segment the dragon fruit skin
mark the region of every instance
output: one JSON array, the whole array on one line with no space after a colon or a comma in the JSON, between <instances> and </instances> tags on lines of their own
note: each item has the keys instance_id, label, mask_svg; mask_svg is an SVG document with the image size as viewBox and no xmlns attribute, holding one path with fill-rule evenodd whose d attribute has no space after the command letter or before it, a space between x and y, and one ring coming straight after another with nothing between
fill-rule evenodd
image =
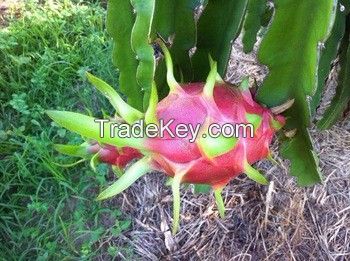
<instances>
[{"instance_id":1,"label":"dragon fruit skin","mask_svg":"<svg viewBox=\"0 0 350 261\"><path fill-rule=\"evenodd\" d=\"M169 95L158 103L155 84L153 84L148 109L144 115L124 102L113 88L101 80L87 73L87 76L91 83L108 98L116 110L117 117L131 125L143 119L146 124L153 123L158 124L161 119L164 123L174 119L170 128L173 132L177 124L190 124L194 126L200 125L199 134L192 143L190 135L184 138L170 136L151 138L131 138L112 137L108 135L100 136L99 128L94 118L73 112L47 111L48 115L58 124L87 138L97 141L88 148L89 153L98 155L100 161L110 164L124 167L131 159L143 157L135 163L112 185L100 193L98 199L102 200L116 195L125 190L143 175L153 170L159 170L172 177L173 207L174 216L173 225L173 234L177 231L179 223L180 199L180 183L208 184L213 187L214 193L220 216L223 217L225 209L221 195L222 188L232 179L243 172L250 178L262 184L267 184L267 179L255 169L251 165L257 161L270 156L269 146L275 132L285 124L285 118L279 115L273 115L271 111L255 102L248 88L243 85L239 88L225 83L217 73L215 62L211 60L211 70L205 83L192 83L180 85L173 76L173 69L170 54L165 45L161 43L167 67L167 81L170 88ZM252 124L254 128L254 137L232 137L204 138L202 134L207 134L208 126L213 123L221 125L226 123L235 124Z\"/></svg>"},{"instance_id":2,"label":"dragon fruit skin","mask_svg":"<svg viewBox=\"0 0 350 261\"><path fill-rule=\"evenodd\" d=\"M137 149L129 147L124 147L120 148L110 145L101 145L96 142L96 143L91 145L88 149L88 153L91 154L98 154L98 160L103 163L109 164L115 166L119 168L123 168L131 161L135 159L141 158L143 155Z\"/></svg>"},{"instance_id":3,"label":"dragon fruit skin","mask_svg":"<svg viewBox=\"0 0 350 261\"><path fill-rule=\"evenodd\" d=\"M175 126L181 123L195 126L199 124L203 127L209 116L213 119L212 121L216 123L223 124L228 122L233 124L246 123L251 123L247 120L246 115L256 115L261 118L261 122L255 131L253 139L249 137L239 139L233 148L228 152L211 159L201 152L197 139L194 143L189 142L190 136L183 138L173 138L169 137L146 139L146 148L154 153L152 157L156 162L168 175L173 176L184 168L188 169L186 173L182 178L182 182L208 184L216 188L224 186L232 179L245 171L245 162L252 164L259 160L266 158L269 154L269 146L276 130L271 126L271 122L276 121L283 126L285 120L281 117L274 118L271 112L254 101L249 90L240 90L225 83L216 84L214 88L214 103L207 100L203 95L203 91L204 83L193 83L181 86L184 91L171 93L157 105L157 118L167 122L174 118L173 124L169 128L175 133Z\"/></svg>"}]
</instances>

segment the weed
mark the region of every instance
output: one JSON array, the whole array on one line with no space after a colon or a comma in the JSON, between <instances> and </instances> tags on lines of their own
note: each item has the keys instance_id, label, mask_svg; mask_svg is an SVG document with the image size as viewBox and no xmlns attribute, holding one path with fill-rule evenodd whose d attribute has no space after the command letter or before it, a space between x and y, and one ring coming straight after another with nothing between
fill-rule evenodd
<instances>
[{"instance_id":1,"label":"weed","mask_svg":"<svg viewBox=\"0 0 350 261\"><path fill-rule=\"evenodd\" d=\"M105 10L98 4L91 2L63 0L65 1L27 1L21 9L17 10L19 18L9 14L8 27L0 29L0 160L0 252L6 260L37 259L60 259L64 257L69 259L90 258L97 256L116 256L119 250L125 256L131 256L132 252L129 247L123 248L113 244L113 239L130 226L130 220L117 209L109 210L94 199L99 187L90 184L105 184L106 166L101 165L95 173L83 164L79 170L60 167L57 162L70 162L73 160L52 152L51 139L60 142L80 142L76 135L68 133L54 124L43 114L46 109L57 108L76 110L86 107L96 114L99 107L111 109L106 101L98 98L93 89L84 78L84 72L88 70L117 86L117 74L111 63L111 42L104 29ZM107 218L113 222L101 222Z\"/></svg>"}]
</instances>

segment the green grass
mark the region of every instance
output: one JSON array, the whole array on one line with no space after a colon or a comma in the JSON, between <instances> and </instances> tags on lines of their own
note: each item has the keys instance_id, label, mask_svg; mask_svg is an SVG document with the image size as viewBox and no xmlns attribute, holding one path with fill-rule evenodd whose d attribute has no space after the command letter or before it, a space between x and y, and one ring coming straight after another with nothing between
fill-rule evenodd
<instances>
[{"instance_id":1,"label":"green grass","mask_svg":"<svg viewBox=\"0 0 350 261\"><path fill-rule=\"evenodd\" d=\"M110 209L103 203L94 200L100 188L106 184L105 176L108 167L100 165L95 173L84 163L71 168L63 168L55 163L73 163L74 159L59 155L52 150L52 142L80 142L79 138L52 123L44 113L46 109L62 109L86 112L101 113L101 109L112 110L105 100L84 79L84 72L88 70L115 86L117 85L117 73L111 63L111 41L104 29L105 9L93 1L84 1L62 0L55 4L38 4L38 1L26 1L25 7L20 9L18 17L9 13L9 26L0 30L0 203L0 259L12 260L43 259L58 260L62 258L73 259L100 257L111 258L120 251L126 256L131 257L132 251L129 246L118 246L115 239L130 226L130 218L121 213L119 209Z\"/></svg>"}]
</instances>

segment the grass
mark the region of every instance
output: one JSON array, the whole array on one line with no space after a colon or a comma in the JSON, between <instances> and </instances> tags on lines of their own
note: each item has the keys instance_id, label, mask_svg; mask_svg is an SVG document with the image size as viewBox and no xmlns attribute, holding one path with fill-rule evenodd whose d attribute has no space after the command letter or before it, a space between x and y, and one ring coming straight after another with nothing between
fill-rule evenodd
<instances>
[{"instance_id":1,"label":"grass","mask_svg":"<svg viewBox=\"0 0 350 261\"><path fill-rule=\"evenodd\" d=\"M111 42L104 29L105 9L93 1L84 1L62 0L58 1L26 1L20 9L7 15L8 26L0 29L0 188L0 259L13 260L35 259L46 260L94 258L95 257L111 258L120 252L127 257L133 256L130 246L120 247L115 242L119 235L130 226L130 220L118 209L110 209L94 199L100 187L106 184L105 175L107 167L101 164L95 173L85 163L71 168L64 168L58 164L73 163L74 159L59 155L52 150L52 143L79 142L79 138L52 123L45 114L45 109L62 109L86 112L101 113L99 108L112 109L105 100L85 81L84 72L88 70L115 86L117 85L117 74L111 63Z\"/></svg>"}]
</instances>

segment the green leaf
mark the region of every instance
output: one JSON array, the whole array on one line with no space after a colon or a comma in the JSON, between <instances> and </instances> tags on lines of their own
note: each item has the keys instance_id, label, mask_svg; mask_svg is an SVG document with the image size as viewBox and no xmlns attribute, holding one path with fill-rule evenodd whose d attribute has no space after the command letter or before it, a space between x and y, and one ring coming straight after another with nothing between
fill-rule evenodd
<instances>
[{"instance_id":1,"label":"green leaf","mask_svg":"<svg viewBox=\"0 0 350 261\"><path fill-rule=\"evenodd\" d=\"M350 33L350 16L348 16L346 25L347 27L347 32L342 42L341 48L340 58L340 62L341 70L338 77L338 84L337 88L336 93L330 105L327 109L322 118L316 125L321 129L326 129L332 126L338 119L342 117L344 111L347 107L349 103L350 99L350 46L349 41L350 41L349 37Z\"/></svg>"},{"instance_id":2,"label":"green leaf","mask_svg":"<svg viewBox=\"0 0 350 261\"><path fill-rule=\"evenodd\" d=\"M142 149L144 145L144 138L127 137L129 138L122 138L118 136L118 127L113 126L115 122L107 120L106 119L104 123L95 121L96 119L92 117L77 113L73 112L65 111L47 111L48 116L54 121L61 126L69 130L77 133L84 137L92 139L97 141L101 143L108 144L120 147L128 146L139 149ZM113 130L116 135L113 137L111 130ZM101 131L101 126L103 128Z\"/></svg>"},{"instance_id":3,"label":"green leaf","mask_svg":"<svg viewBox=\"0 0 350 261\"><path fill-rule=\"evenodd\" d=\"M244 53L248 53L252 51L257 39L257 34L259 30L261 27L261 19L264 13L266 8L267 0L248 0L249 2L248 3L246 15L243 28L244 30L243 38L242 38Z\"/></svg>"},{"instance_id":4,"label":"green leaf","mask_svg":"<svg viewBox=\"0 0 350 261\"><path fill-rule=\"evenodd\" d=\"M258 55L260 62L268 66L270 72L259 91L257 97L260 102L265 104L270 107L276 106L294 98L294 105L285 113L287 120L286 130L297 129L297 134L293 137L291 141L284 141L284 155L291 160L291 175L298 177L298 185L308 185L312 183L307 181L320 181L320 175L316 160L312 151L312 143L308 134L306 135L310 120L310 115L309 106L306 95L313 95L316 85L316 81L318 58L318 43L325 40L328 35L333 14L334 0L319 0L316 5L314 0L275 0L275 13L270 27L261 44Z\"/></svg>"},{"instance_id":5,"label":"green leaf","mask_svg":"<svg viewBox=\"0 0 350 261\"><path fill-rule=\"evenodd\" d=\"M151 169L148 158L143 158L137 162L132 165L117 181L102 192L98 196L97 200L103 200L109 198L118 194L122 192L129 187L138 179L144 175L148 172L152 170Z\"/></svg>"},{"instance_id":6,"label":"green leaf","mask_svg":"<svg viewBox=\"0 0 350 261\"><path fill-rule=\"evenodd\" d=\"M155 5L155 0L131 0L132 6L133 6L136 17L135 23L132 30L131 37L131 45L134 52L139 62L138 65L136 75L137 82L140 86L142 91L144 91L144 96L143 105L145 111L147 108L152 85L155 72L155 63L154 50L152 44L150 43L151 37L151 28L153 17Z\"/></svg>"},{"instance_id":7,"label":"green leaf","mask_svg":"<svg viewBox=\"0 0 350 261\"><path fill-rule=\"evenodd\" d=\"M317 107L319 106L322 96L326 81L331 69L331 63L337 56L338 51L341 39L343 38L345 31L345 19L346 15L344 11L341 11L341 3L338 3L335 21L330 35L325 43L324 47L321 51L321 55L319 63L318 72L318 76L317 89L310 102L310 109L313 116L315 115Z\"/></svg>"},{"instance_id":8,"label":"green leaf","mask_svg":"<svg viewBox=\"0 0 350 261\"><path fill-rule=\"evenodd\" d=\"M131 124L140 119L143 118L143 113L135 109L127 104L112 87L102 80L89 73L86 73L89 82L95 86L110 102L117 112L127 123Z\"/></svg>"},{"instance_id":9,"label":"green leaf","mask_svg":"<svg viewBox=\"0 0 350 261\"><path fill-rule=\"evenodd\" d=\"M247 0L237 0L233 1L221 0L210 0L204 10L198 22L198 29L197 50L192 58L194 75L194 81L205 81L207 75L209 71L208 54L210 54L214 60L218 61L218 71L219 75L224 76L226 71L227 66L231 51L232 43L236 38L239 35L247 4Z\"/></svg>"},{"instance_id":10,"label":"green leaf","mask_svg":"<svg viewBox=\"0 0 350 261\"><path fill-rule=\"evenodd\" d=\"M131 33L134 22L134 16L130 2L125 0L108 0L107 17L107 31L112 37L114 42L113 57L113 62L119 70L119 85L120 89L128 98L127 102L132 106L139 110L143 110L143 94L141 89L136 80L136 75L138 64L135 54L131 48Z\"/></svg>"}]
</instances>

